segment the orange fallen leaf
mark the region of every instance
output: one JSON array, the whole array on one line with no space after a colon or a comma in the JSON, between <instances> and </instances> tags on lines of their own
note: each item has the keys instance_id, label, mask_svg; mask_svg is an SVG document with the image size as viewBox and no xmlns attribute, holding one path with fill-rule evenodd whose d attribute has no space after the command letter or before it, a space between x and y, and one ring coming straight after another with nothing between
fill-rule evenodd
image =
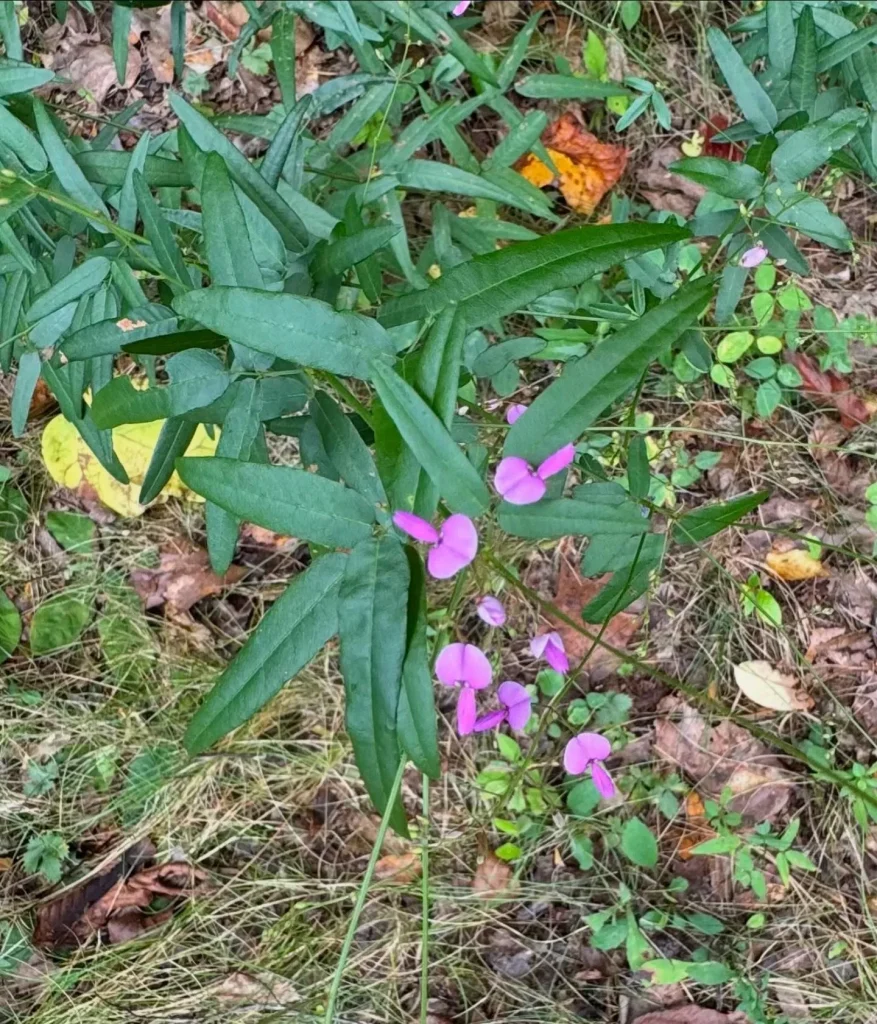
<instances>
[{"instance_id":1,"label":"orange fallen leaf","mask_svg":"<svg viewBox=\"0 0 877 1024\"><path fill-rule=\"evenodd\" d=\"M794 548L787 551L780 551L772 550L766 555L765 562L767 567L780 578L787 581L797 581L830 576L829 572L818 558L814 558L806 549Z\"/></svg>"},{"instance_id":2,"label":"orange fallen leaf","mask_svg":"<svg viewBox=\"0 0 877 1024\"><path fill-rule=\"evenodd\" d=\"M494 853L489 852L478 865L472 883L472 889L477 893L487 896L496 896L508 889L512 873L512 866L498 858Z\"/></svg>"},{"instance_id":3,"label":"orange fallen leaf","mask_svg":"<svg viewBox=\"0 0 877 1024\"><path fill-rule=\"evenodd\" d=\"M415 881L421 875L421 861L419 855L415 850L398 855L388 855L379 859L375 866L375 876L378 880L398 885L406 885Z\"/></svg>"},{"instance_id":4,"label":"orange fallen leaf","mask_svg":"<svg viewBox=\"0 0 877 1024\"><path fill-rule=\"evenodd\" d=\"M799 372L803 380L802 389L803 393L816 403L832 405L839 411L842 426L849 430L869 422L872 416L872 410L867 402L851 390L847 381L834 370L822 371L811 357L800 351L786 352L786 358Z\"/></svg>"},{"instance_id":5,"label":"orange fallen leaf","mask_svg":"<svg viewBox=\"0 0 877 1024\"><path fill-rule=\"evenodd\" d=\"M571 113L566 113L546 128L542 140L557 170L557 175L533 153L529 153L519 162L517 169L527 181L539 188L543 188L557 181L562 194L571 208L577 212L590 215L610 189L617 183L626 168L627 152L625 147L600 142L595 136L583 129Z\"/></svg>"}]
</instances>

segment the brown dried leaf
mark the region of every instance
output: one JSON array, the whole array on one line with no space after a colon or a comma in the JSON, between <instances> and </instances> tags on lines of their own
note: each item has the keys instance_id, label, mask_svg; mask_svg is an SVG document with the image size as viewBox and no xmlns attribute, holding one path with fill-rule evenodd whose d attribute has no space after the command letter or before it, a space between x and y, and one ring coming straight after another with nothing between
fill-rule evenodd
<instances>
[{"instance_id":1,"label":"brown dried leaf","mask_svg":"<svg viewBox=\"0 0 877 1024\"><path fill-rule=\"evenodd\" d=\"M787 351L785 357L799 372L803 380L802 389L815 403L834 406L839 411L842 426L850 430L871 420L871 413L868 404L851 390L847 381L833 370L821 371L811 357L800 351Z\"/></svg>"},{"instance_id":2,"label":"brown dried leaf","mask_svg":"<svg viewBox=\"0 0 877 1024\"><path fill-rule=\"evenodd\" d=\"M811 630L808 648L804 656L805 660L812 663L818 656L829 650L835 650L843 647L847 642L857 638L860 634L849 634L844 626L838 627L818 627Z\"/></svg>"},{"instance_id":3,"label":"brown dried leaf","mask_svg":"<svg viewBox=\"0 0 877 1024\"><path fill-rule=\"evenodd\" d=\"M67 73L73 87L87 91L93 99L92 105L95 109L103 104L110 91L119 87L112 51L109 46L102 44L90 44L77 52L67 67ZM142 61L140 51L133 47L129 47L126 75L122 88L130 89L141 73Z\"/></svg>"},{"instance_id":4,"label":"brown dried leaf","mask_svg":"<svg viewBox=\"0 0 877 1024\"><path fill-rule=\"evenodd\" d=\"M241 972L230 974L210 990L210 994L223 1003L234 1005L247 1005L255 1009L281 1008L300 1000L300 995L289 981L266 970L254 976Z\"/></svg>"},{"instance_id":5,"label":"brown dried leaf","mask_svg":"<svg viewBox=\"0 0 877 1024\"><path fill-rule=\"evenodd\" d=\"M187 612L195 603L205 597L220 593L224 587L234 585L247 573L244 567L232 565L222 578L210 568L208 552L184 542L162 552L159 567L154 569L136 569L131 574L131 582L147 609L167 604L169 613Z\"/></svg>"},{"instance_id":6,"label":"brown dried leaf","mask_svg":"<svg viewBox=\"0 0 877 1024\"><path fill-rule=\"evenodd\" d=\"M648 1013L635 1019L634 1024L746 1024L746 1018L744 1014L737 1012L726 1013L707 1008L699 1007L693 1004L689 1004L671 1009Z\"/></svg>"},{"instance_id":7,"label":"brown dried leaf","mask_svg":"<svg viewBox=\"0 0 877 1024\"><path fill-rule=\"evenodd\" d=\"M375 866L375 876L378 880L398 885L406 885L415 881L421 875L421 861L418 851L411 851L398 855L388 855L379 859Z\"/></svg>"},{"instance_id":8,"label":"brown dried leaf","mask_svg":"<svg viewBox=\"0 0 877 1024\"><path fill-rule=\"evenodd\" d=\"M706 188L668 170L668 166L680 158L682 154L676 146L668 145L660 147L653 152L647 165L638 169L636 173L637 183L640 191L655 210L667 210L687 217L691 215L700 200L706 194Z\"/></svg>"},{"instance_id":9,"label":"brown dried leaf","mask_svg":"<svg viewBox=\"0 0 877 1024\"><path fill-rule=\"evenodd\" d=\"M512 866L498 857L490 851L478 865L472 881L472 887L473 891L485 896L497 896L507 891L512 874Z\"/></svg>"}]
</instances>

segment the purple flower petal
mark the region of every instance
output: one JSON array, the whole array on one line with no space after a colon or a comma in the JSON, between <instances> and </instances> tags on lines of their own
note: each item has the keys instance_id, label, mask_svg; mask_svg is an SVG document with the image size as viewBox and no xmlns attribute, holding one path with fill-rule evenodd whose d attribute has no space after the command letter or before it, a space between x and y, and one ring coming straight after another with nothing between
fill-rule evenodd
<instances>
[{"instance_id":1,"label":"purple flower petal","mask_svg":"<svg viewBox=\"0 0 877 1024\"><path fill-rule=\"evenodd\" d=\"M463 15L471 4L472 0L460 0L452 10L452 15L456 17Z\"/></svg>"},{"instance_id":2,"label":"purple flower petal","mask_svg":"<svg viewBox=\"0 0 877 1024\"><path fill-rule=\"evenodd\" d=\"M591 775L597 792L605 799L609 799L615 795L615 786L608 772L600 761L594 761L591 766Z\"/></svg>"},{"instance_id":3,"label":"purple flower petal","mask_svg":"<svg viewBox=\"0 0 877 1024\"><path fill-rule=\"evenodd\" d=\"M504 459L498 465L494 479L494 487L509 503L520 505L536 503L545 493L546 487L543 481L535 475L531 466L522 458L512 456Z\"/></svg>"},{"instance_id":4,"label":"purple flower petal","mask_svg":"<svg viewBox=\"0 0 877 1024\"><path fill-rule=\"evenodd\" d=\"M532 637L529 646L531 654L534 658L541 658L549 641L550 634L542 634Z\"/></svg>"},{"instance_id":5,"label":"purple flower petal","mask_svg":"<svg viewBox=\"0 0 877 1024\"><path fill-rule=\"evenodd\" d=\"M427 521L409 511L397 510L393 515L393 522L401 530L420 542L431 544L437 543L439 539L439 532Z\"/></svg>"},{"instance_id":6,"label":"purple flower petal","mask_svg":"<svg viewBox=\"0 0 877 1024\"><path fill-rule=\"evenodd\" d=\"M461 690L457 706L457 731L462 736L470 734L474 730L476 719L476 702L474 690L468 686L464 686Z\"/></svg>"},{"instance_id":7,"label":"purple flower petal","mask_svg":"<svg viewBox=\"0 0 877 1024\"><path fill-rule=\"evenodd\" d=\"M547 457L539 466L536 472L538 477L543 480L558 473L567 467L574 459L576 453L574 444L568 444Z\"/></svg>"},{"instance_id":8,"label":"purple flower petal","mask_svg":"<svg viewBox=\"0 0 877 1024\"><path fill-rule=\"evenodd\" d=\"M476 612L479 618L490 626L500 627L505 623L506 617L505 611L501 602L495 597L491 595L486 595L477 602L476 607Z\"/></svg>"},{"instance_id":9,"label":"purple flower petal","mask_svg":"<svg viewBox=\"0 0 877 1024\"><path fill-rule=\"evenodd\" d=\"M761 243L757 243L755 246L744 252L740 260L740 266L747 268L752 268L756 267L764 261L768 255L768 251Z\"/></svg>"},{"instance_id":10,"label":"purple flower petal","mask_svg":"<svg viewBox=\"0 0 877 1024\"><path fill-rule=\"evenodd\" d=\"M611 754L611 744L602 735L585 731L569 740L565 748L563 761L565 770L571 774L582 774L594 761L603 760Z\"/></svg>"},{"instance_id":11,"label":"purple flower petal","mask_svg":"<svg viewBox=\"0 0 877 1024\"><path fill-rule=\"evenodd\" d=\"M525 687L515 681L505 681L499 687L497 693L499 701L508 708L507 718L511 729L515 731L522 731L526 725L531 715L531 696Z\"/></svg>"},{"instance_id":12,"label":"purple flower petal","mask_svg":"<svg viewBox=\"0 0 877 1024\"><path fill-rule=\"evenodd\" d=\"M506 421L512 426L527 410L527 406L519 403L510 406L506 412Z\"/></svg>"},{"instance_id":13,"label":"purple flower petal","mask_svg":"<svg viewBox=\"0 0 877 1024\"><path fill-rule=\"evenodd\" d=\"M561 674L566 674L569 670L569 661L564 648L562 641L558 635L555 633L549 635L549 639L544 651L545 659L551 667L557 672Z\"/></svg>"},{"instance_id":14,"label":"purple flower petal","mask_svg":"<svg viewBox=\"0 0 877 1024\"><path fill-rule=\"evenodd\" d=\"M473 560L478 548L478 537L474 523L466 515L454 514L448 518L442 526L437 544L429 553L427 561L428 570L433 577L443 579L451 577Z\"/></svg>"},{"instance_id":15,"label":"purple flower petal","mask_svg":"<svg viewBox=\"0 0 877 1024\"><path fill-rule=\"evenodd\" d=\"M444 647L437 657L435 668L438 679L445 685L467 684L474 689L482 689L490 685L493 673L488 659L480 649L471 644L453 643Z\"/></svg>"},{"instance_id":16,"label":"purple flower petal","mask_svg":"<svg viewBox=\"0 0 877 1024\"><path fill-rule=\"evenodd\" d=\"M503 722L506 717L506 710L494 710L479 718L475 722L473 729L474 732L480 732L492 729Z\"/></svg>"}]
</instances>

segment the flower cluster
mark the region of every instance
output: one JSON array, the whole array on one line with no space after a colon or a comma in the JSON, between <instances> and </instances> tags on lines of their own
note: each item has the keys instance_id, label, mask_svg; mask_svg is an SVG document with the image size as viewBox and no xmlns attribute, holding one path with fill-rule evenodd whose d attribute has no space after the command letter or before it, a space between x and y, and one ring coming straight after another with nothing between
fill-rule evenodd
<instances>
[{"instance_id":1,"label":"flower cluster","mask_svg":"<svg viewBox=\"0 0 877 1024\"><path fill-rule=\"evenodd\" d=\"M435 665L436 676L443 685L459 689L456 716L457 731L462 736L495 728L505 723L515 732L523 731L532 716L532 697L526 687L513 680L502 681L496 691L497 706L479 716L476 693L491 687L494 672L485 653L474 644L454 642L447 645L439 652ZM393 515L394 526L427 547L427 571L436 579L449 579L471 563L478 553L478 535L474 522L463 514L453 514L436 526L410 511L398 510ZM574 445L568 443L535 467L517 456L505 457L497 467L493 483L497 491L507 502L520 505L536 503L546 494L546 480L571 464L575 455ZM615 787L603 763L612 750L609 741L597 733L581 733L566 744L563 764L570 774L590 773L598 793L607 799L615 794ZM566 674L570 668L562 637L556 631L532 636L529 647L534 659L543 659L557 673ZM502 627L506 620L505 608L494 595L485 595L476 604L476 614L490 627ZM526 405L512 405L505 414L511 425L526 412Z\"/></svg>"}]
</instances>

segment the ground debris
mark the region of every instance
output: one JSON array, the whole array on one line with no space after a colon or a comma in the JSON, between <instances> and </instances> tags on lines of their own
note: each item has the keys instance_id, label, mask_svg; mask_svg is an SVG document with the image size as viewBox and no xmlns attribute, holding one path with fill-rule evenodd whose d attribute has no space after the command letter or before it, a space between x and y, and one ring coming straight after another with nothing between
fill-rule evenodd
<instances>
[{"instance_id":1,"label":"ground debris","mask_svg":"<svg viewBox=\"0 0 877 1024\"><path fill-rule=\"evenodd\" d=\"M131 574L131 583L147 609L167 604L169 613L176 614L186 612L202 598L218 594L227 586L232 586L244 576L247 570L233 564L221 578L210 567L208 552L186 541L180 540L172 543L161 553L159 567L152 569L136 569Z\"/></svg>"},{"instance_id":2,"label":"ground debris","mask_svg":"<svg viewBox=\"0 0 877 1024\"><path fill-rule=\"evenodd\" d=\"M746 1018L744 1014L737 1012L726 1013L692 1004L688 1004L671 1009L651 1012L637 1018L632 1024L746 1024Z\"/></svg>"}]
</instances>

